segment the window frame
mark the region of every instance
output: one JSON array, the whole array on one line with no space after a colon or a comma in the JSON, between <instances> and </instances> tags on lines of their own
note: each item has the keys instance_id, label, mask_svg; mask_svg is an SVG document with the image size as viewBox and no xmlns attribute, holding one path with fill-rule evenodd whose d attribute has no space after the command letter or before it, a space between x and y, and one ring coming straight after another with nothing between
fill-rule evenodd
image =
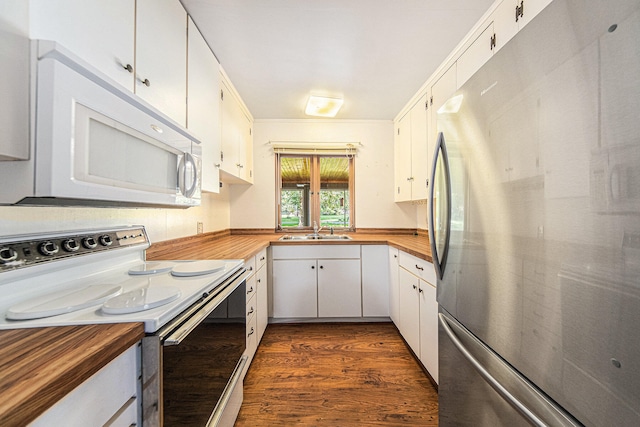
<instances>
[{"instance_id":1,"label":"window frame","mask_svg":"<svg viewBox=\"0 0 640 427\"><path fill-rule=\"evenodd\" d=\"M316 221L319 227L321 226L320 197L321 184L320 171L320 159L324 157L346 157L349 162L349 177L348 181L349 201L349 227L333 227L334 230L345 231L355 231L355 156L352 154L343 155L339 154L283 153L276 153L275 159L276 167L275 182L276 180L276 223L275 228L276 232L298 232L313 231L313 222ZM282 187L281 157L292 157L299 158L306 157L310 159L310 191L311 201L309 226L286 227L282 227L281 221L282 215L281 207Z\"/></svg>"}]
</instances>

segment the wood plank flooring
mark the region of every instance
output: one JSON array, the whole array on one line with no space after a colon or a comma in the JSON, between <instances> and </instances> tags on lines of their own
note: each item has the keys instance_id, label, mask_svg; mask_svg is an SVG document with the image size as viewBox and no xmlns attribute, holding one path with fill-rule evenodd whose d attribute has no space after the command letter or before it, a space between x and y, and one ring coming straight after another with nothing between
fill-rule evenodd
<instances>
[{"instance_id":1,"label":"wood plank flooring","mask_svg":"<svg viewBox=\"0 0 640 427\"><path fill-rule=\"evenodd\" d=\"M438 426L437 392L410 352L392 323L355 323L339 324L331 323L313 324L269 324L244 381L244 400L235 427L291 426Z\"/></svg>"}]
</instances>

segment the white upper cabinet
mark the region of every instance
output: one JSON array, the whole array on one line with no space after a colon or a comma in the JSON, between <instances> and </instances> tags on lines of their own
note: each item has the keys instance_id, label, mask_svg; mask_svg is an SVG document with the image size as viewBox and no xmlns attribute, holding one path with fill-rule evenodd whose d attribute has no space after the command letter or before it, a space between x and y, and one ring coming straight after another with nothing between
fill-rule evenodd
<instances>
[{"instance_id":1,"label":"white upper cabinet","mask_svg":"<svg viewBox=\"0 0 640 427\"><path fill-rule=\"evenodd\" d=\"M187 15L179 0L31 0L29 34L31 39L46 39L58 42L113 80L139 96L182 126L186 126L186 105Z\"/></svg>"},{"instance_id":2,"label":"white upper cabinet","mask_svg":"<svg viewBox=\"0 0 640 427\"><path fill-rule=\"evenodd\" d=\"M494 24L492 21L474 40L471 44L462 54L458 59L456 65L457 87L461 87L493 54L497 43L497 35L494 29Z\"/></svg>"},{"instance_id":3,"label":"white upper cabinet","mask_svg":"<svg viewBox=\"0 0 640 427\"><path fill-rule=\"evenodd\" d=\"M135 0L31 0L30 14L31 18L31 26L30 37L34 39L54 40L73 52L115 81L133 92L135 57L134 41L135 35Z\"/></svg>"},{"instance_id":4,"label":"white upper cabinet","mask_svg":"<svg viewBox=\"0 0 640 427\"><path fill-rule=\"evenodd\" d=\"M200 138L202 147L202 191L219 193L220 114L219 92L220 93L219 65L215 57L193 21L189 17L188 26L188 76L187 109L187 127L196 137Z\"/></svg>"},{"instance_id":5,"label":"white upper cabinet","mask_svg":"<svg viewBox=\"0 0 640 427\"><path fill-rule=\"evenodd\" d=\"M231 183L247 184L253 182L253 139L252 132L253 120L244 105L241 99L224 73L222 71L220 76L221 84L220 98L219 98L221 114L221 148L219 160L222 180Z\"/></svg>"},{"instance_id":6,"label":"white upper cabinet","mask_svg":"<svg viewBox=\"0 0 640 427\"><path fill-rule=\"evenodd\" d=\"M186 126L186 90L187 78L186 74L187 42L187 14L178 0L137 0L136 27L136 40L135 93L162 111L182 126Z\"/></svg>"},{"instance_id":7,"label":"white upper cabinet","mask_svg":"<svg viewBox=\"0 0 640 427\"><path fill-rule=\"evenodd\" d=\"M428 194L428 180L430 167L429 162L429 154L427 134L428 125L427 114L427 94L421 97L403 117L395 123L394 152L395 157L394 164L395 191L394 200L397 202L426 199Z\"/></svg>"}]
</instances>

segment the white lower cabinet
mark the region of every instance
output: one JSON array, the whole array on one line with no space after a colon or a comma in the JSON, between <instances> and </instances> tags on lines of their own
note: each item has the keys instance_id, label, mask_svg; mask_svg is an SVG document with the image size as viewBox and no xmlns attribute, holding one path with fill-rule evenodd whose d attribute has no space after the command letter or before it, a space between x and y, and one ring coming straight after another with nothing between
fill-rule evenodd
<instances>
[{"instance_id":1,"label":"white lower cabinet","mask_svg":"<svg viewBox=\"0 0 640 427\"><path fill-rule=\"evenodd\" d=\"M288 245L272 247L273 263L272 275L273 297L273 319L309 318L359 318L363 316L363 276L361 272L361 245Z\"/></svg>"},{"instance_id":2,"label":"white lower cabinet","mask_svg":"<svg viewBox=\"0 0 640 427\"><path fill-rule=\"evenodd\" d=\"M438 305L436 299L436 278L433 266L434 264L399 250L398 291L399 321L394 320L401 334L412 350L436 382L438 382Z\"/></svg>"},{"instance_id":3,"label":"white lower cabinet","mask_svg":"<svg viewBox=\"0 0 640 427\"><path fill-rule=\"evenodd\" d=\"M360 259L320 259L316 261L318 265L317 271L318 285L318 317L358 317L362 316L361 302L361 284L360 263Z\"/></svg>"},{"instance_id":4,"label":"white lower cabinet","mask_svg":"<svg viewBox=\"0 0 640 427\"><path fill-rule=\"evenodd\" d=\"M257 255L245 260L245 269L251 274L246 280L246 348L245 355L249 358L244 369L243 376L245 375L254 356L261 339L266 329L268 316L267 273L266 262L267 254L267 250L263 249Z\"/></svg>"},{"instance_id":5,"label":"white lower cabinet","mask_svg":"<svg viewBox=\"0 0 640 427\"><path fill-rule=\"evenodd\" d=\"M286 260L275 259L274 253L273 268L273 318L317 317L318 313L317 308L317 287L316 260L310 260L306 259L298 260L294 259Z\"/></svg>"},{"instance_id":6,"label":"white lower cabinet","mask_svg":"<svg viewBox=\"0 0 640 427\"><path fill-rule=\"evenodd\" d=\"M28 425L34 427L64 426L73 427L107 425L117 427L128 427L134 425L139 425L139 412L138 379L140 374L139 351L139 346L135 344L77 387Z\"/></svg>"},{"instance_id":7,"label":"white lower cabinet","mask_svg":"<svg viewBox=\"0 0 640 427\"><path fill-rule=\"evenodd\" d=\"M399 302L399 252L398 248L388 247L389 255L389 315L391 319L396 325L400 325Z\"/></svg>"},{"instance_id":8,"label":"white lower cabinet","mask_svg":"<svg viewBox=\"0 0 640 427\"><path fill-rule=\"evenodd\" d=\"M365 317L387 317L390 315L389 310L389 270L390 266L387 260L389 253L388 245L361 245L361 252L362 276L362 315Z\"/></svg>"}]
</instances>

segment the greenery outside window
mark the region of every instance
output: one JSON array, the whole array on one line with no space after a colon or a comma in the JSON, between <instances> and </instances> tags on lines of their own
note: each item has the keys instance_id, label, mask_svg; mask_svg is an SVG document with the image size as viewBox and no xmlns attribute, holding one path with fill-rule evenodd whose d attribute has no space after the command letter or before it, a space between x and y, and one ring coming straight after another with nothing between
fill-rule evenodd
<instances>
[{"instance_id":1,"label":"greenery outside window","mask_svg":"<svg viewBox=\"0 0 640 427\"><path fill-rule=\"evenodd\" d=\"M314 222L318 227L355 230L354 217L354 166L353 155L333 155L281 154L277 153L277 179L278 183L277 200L277 230L313 229Z\"/></svg>"}]
</instances>

